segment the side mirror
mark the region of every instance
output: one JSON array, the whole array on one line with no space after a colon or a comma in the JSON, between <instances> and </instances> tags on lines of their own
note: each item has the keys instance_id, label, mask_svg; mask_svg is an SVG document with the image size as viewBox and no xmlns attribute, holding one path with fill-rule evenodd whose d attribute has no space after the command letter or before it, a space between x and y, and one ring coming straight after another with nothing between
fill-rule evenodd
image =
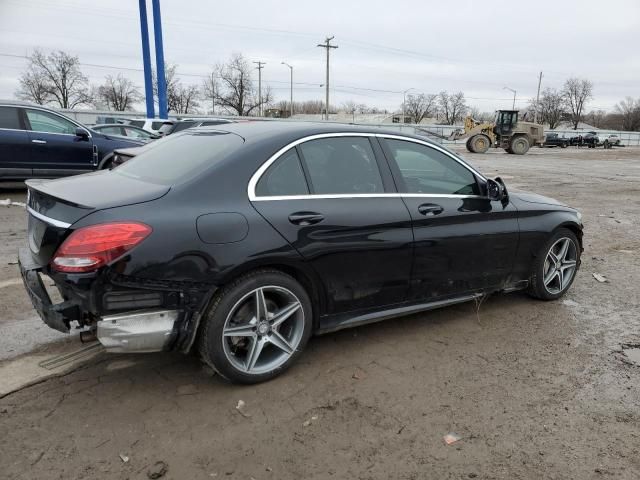
<instances>
[{"instance_id":1,"label":"side mirror","mask_svg":"<svg viewBox=\"0 0 640 480\"><path fill-rule=\"evenodd\" d=\"M501 200L501 189L499 184L495 181L489 178L486 185L487 193L488 198L493 201L497 201Z\"/></svg>"},{"instance_id":2,"label":"side mirror","mask_svg":"<svg viewBox=\"0 0 640 480\"><path fill-rule=\"evenodd\" d=\"M89 132L86 130L80 127L77 127L75 131L75 135L80 138L83 139L88 139L89 137Z\"/></svg>"},{"instance_id":3,"label":"side mirror","mask_svg":"<svg viewBox=\"0 0 640 480\"><path fill-rule=\"evenodd\" d=\"M495 180L487 179L487 197L489 197L489 200L494 200L498 202L504 202L509 198L507 194L507 188L501 178L497 177Z\"/></svg>"}]
</instances>

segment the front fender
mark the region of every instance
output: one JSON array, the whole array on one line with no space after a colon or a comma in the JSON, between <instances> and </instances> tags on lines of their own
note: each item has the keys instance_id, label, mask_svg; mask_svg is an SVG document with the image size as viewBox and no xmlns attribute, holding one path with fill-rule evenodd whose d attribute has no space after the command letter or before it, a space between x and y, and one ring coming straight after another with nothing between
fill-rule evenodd
<instances>
[{"instance_id":1,"label":"front fender","mask_svg":"<svg viewBox=\"0 0 640 480\"><path fill-rule=\"evenodd\" d=\"M560 228L569 228L577 237L583 251L583 226L574 210L553 208L553 206L539 205L534 209L520 211L518 220L520 232L520 239L514 267L514 276L518 279L527 279L530 274L533 262L550 236Z\"/></svg>"}]
</instances>

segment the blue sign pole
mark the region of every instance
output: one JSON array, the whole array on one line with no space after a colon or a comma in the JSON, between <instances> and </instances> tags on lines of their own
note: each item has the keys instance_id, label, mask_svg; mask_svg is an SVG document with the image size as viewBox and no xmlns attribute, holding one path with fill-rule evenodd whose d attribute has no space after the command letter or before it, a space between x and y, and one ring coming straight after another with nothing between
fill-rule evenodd
<instances>
[{"instance_id":1,"label":"blue sign pole","mask_svg":"<svg viewBox=\"0 0 640 480\"><path fill-rule=\"evenodd\" d=\"M146 112L147 118L154 118L155 116L152 77L151 63L150 56L149 39L147 15L146 4L146 0L139 0L140 21L144 72L145 88Z\"/></svg>"},{"instance_id":2,"label":"blue sign pole","mask_svg":"<svg viewBox=\"0 0 640 480\"><path fill-rule=\"evenodd\" d=\"M158 85L159 117L162 119L168 119L167 96L164 62L164 58L162 32L160 6L159 0L152 0L154 26L155 48Z\"/></svg>"}]
</instances>

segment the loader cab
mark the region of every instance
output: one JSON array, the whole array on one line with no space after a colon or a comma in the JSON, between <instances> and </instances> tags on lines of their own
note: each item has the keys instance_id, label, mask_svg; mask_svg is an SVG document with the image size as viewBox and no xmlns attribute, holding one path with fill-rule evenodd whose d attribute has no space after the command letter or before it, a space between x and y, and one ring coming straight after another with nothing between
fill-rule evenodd
<instances>
[{"instance_id":1,"label":"loader cab","mask_svg":"<svg viewBox=\"0 0 640 480\"><path fill-rule=\"evenodd\" d=\"M518 110L499 110L497 112L495 124L496 124L495 131L496 134L502 136L509 136L512 132L516 125L518 121Z\"/></svg>"}]
</instances>

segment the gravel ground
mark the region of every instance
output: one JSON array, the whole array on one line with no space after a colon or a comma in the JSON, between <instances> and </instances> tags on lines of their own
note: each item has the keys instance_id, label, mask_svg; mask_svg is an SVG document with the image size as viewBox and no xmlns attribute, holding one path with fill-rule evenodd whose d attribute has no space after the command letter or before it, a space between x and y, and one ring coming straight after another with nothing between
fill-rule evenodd
<instances>
[{"instance_id":1,"label":"gravel ground","mask_svg":"<svg viewBox=\"0 0 640 480\"><path fill-rule=\"evenodd\" d=\"M75 371L17 391L0 400L0 473L7 479L92 478L143 479L166 464L166 479L288 479L311 478L407 479L446 478L513 479L640 478L640 370L637 346L640 342L640 222L640 149L623 148L614 150L536 149L521 157L499 153L467 156L486 174L503 176L509 186L549 195L581 209L584 216L586 249L577 279L565 299L544 303L521 294L495 295L478 307L467 304L314 338L303 358L288 373L268 383L249 387L230 386L206 371L195 358L176 354L100 355ZM0 352L7 358L53 338L40 329L20 285L0 285ZM16 278L15 250L25 239L24 211L16 207L0 207L0 282ZM23 201L24 192L10 189L0 196ZM442 437L452 432L462 439L447 446ZM593 272L606 276L606 284L595 281ZM236 410L239 399L246 405Z\"/></svg>"}]
</instances>

